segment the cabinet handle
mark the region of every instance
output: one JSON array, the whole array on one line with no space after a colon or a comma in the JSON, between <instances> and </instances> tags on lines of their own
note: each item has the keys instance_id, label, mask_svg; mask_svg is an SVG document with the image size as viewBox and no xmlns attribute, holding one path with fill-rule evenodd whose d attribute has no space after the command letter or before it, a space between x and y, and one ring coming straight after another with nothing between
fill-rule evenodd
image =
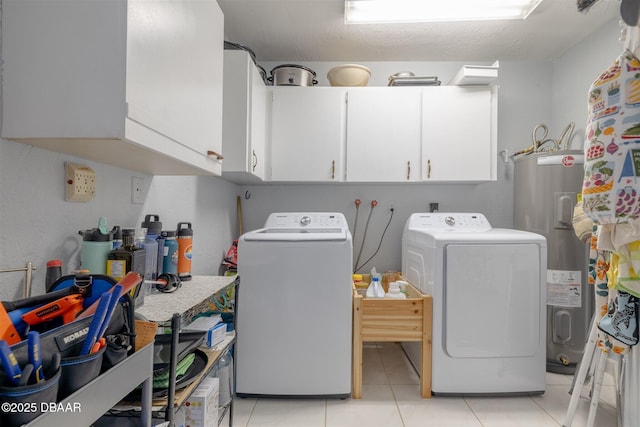
<instances>
[{"instance_id":1,"label":"cabinet handle","mask_svg":"<svg viewBox=\"0 0 640 427\"><path fill-rule=\"evenodd\" d=\"M335 160L332 160L332 171L331 178L332 180L335 179Z\"/></svg>"},{"instance_id":2,"label":"cabinet handle","mask_svg":"<svg viewBox=\"0 0 640 427\"><path fill-rule=\"evenodd\" d=\"M255 150L252 150L252 153L254 161L252 166L252 170L254 173L257 165L258 160L257 157Z\"/></svg>"},{"instance_id":3,"label":"cabinet handle","mask_svg":"<svg viewBox=\"0 0 640 427\"><path fill-rule=\"evenodd\" d=\"M212 150L208 150L207 152L207 156L211 156L216 157L217 160L222 160L223 158L224 157L220 154Z\"/></svg>"},{"instance_id":4,"label":"cabinet handle","mask_svg":"<svg viewBox=\"0 0 640 427\"><path fill-rule=\"evenodd\" d=\"M410 180L411 168L411 163L409 160L407 163L407 180Z\"/></svg>"},{"instance_id":5,"label":"cabinet handle","mask_svg":"<svg viewBox=\"0 0 640 427\"><path fill-rule=\"evenodd\" d=\"M431 171L431 163L429 159L427 162L427 178L430 179Z\"/></svg>"}]
</instances>

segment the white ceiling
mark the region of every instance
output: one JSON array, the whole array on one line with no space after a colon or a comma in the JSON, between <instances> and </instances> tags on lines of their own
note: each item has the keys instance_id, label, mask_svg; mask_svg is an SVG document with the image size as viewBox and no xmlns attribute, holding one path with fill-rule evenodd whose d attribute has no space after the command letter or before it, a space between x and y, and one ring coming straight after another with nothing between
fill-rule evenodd
<instances>
[{"instance_id":1,"label":"white ceiling","mask_svg":"<svg viewBox=\"0 0 640 427\"><path fill-rule=\"evenodd\" d=\"M251 48L255 53L258 61L295 61L299 62L318 61L352 62L359 61L473 61L555 59L603 25L619 15L619 0L599 0L584 12L578 12L576 0L545 0L525 21L488 21L476 22L344 25L344 0L218 0L225 16L225 39Z\"/></svg>"}]
</instances>

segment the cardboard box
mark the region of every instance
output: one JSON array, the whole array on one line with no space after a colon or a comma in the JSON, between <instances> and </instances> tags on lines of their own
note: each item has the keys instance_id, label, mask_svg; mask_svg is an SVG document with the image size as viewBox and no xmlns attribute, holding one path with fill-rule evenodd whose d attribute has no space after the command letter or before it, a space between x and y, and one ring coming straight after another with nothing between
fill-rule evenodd
<instances>
[{"instance_id":1,"label":"cardboard box","mask_svg":"<svg viewBox=\"0 0 640 427\"><path fill-rule=\"evenodd\" d=\"M181 330L187 332L207 332L206 341L207 347L213 347L222 341L223 341L226 335L226 324L222 323L221 315L215 315L210 317L202 317L198 318Z\"/></svg>"},{"instance_id":2,"label":"cardboard box","mask_svg":"<svg viewBox=\"0 0 640 427\"><path fill-rule=\"evenodd\" d=\"M218 410L219 394L219 378L206 377L185 402L183 406L184 413L185 427L217 427L219 414Z\"/></svg>"}]
</instances>

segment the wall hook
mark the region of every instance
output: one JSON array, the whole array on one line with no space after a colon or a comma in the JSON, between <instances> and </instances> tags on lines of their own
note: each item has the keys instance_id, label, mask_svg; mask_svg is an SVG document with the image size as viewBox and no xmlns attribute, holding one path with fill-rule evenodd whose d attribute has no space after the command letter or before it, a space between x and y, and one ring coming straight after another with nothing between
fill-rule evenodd
<instances>
[{"instance_id":1,"label":"wall hook","mask_svg":"<svg viewBox=\"0 0 640 427\"><path fill-rule=\"evenodd\" d=\"M501 154L503 158L503 162L505 163L509 163L509 150L507 149L500 151L500 155Z\"/></svg>"}]
</instances>

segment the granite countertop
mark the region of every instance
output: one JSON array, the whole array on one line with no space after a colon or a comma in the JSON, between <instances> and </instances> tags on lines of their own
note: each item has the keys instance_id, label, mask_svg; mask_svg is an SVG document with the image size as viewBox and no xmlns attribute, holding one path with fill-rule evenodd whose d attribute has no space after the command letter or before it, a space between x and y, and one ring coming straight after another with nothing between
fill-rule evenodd
<instances>
[{"instance_id":1,"label":"granite countertop","mask_svg":"<svg viewBox=\"0 0 640 427\"><path fill-rule=\"evenodd\" d=\"M171 293L153 293L145 296L144 302L142 306L136 308L136 312L142 315L149 321L155 322L161 325L170 324L173 313L178 313L182 315L184 321L196 312L208 309L210 300L221 291L230 286L233 285L238 276L193 276L192 280L182 282L182 287Z\"/></svg>"}]
</instances>

